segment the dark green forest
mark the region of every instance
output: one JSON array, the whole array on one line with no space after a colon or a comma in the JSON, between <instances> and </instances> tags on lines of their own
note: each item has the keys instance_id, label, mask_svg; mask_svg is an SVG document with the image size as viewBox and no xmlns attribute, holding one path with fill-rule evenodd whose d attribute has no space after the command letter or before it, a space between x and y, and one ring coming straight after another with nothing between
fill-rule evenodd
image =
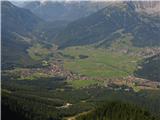
<instances>
[{"instance_id":1,"label":"dark green forest","mask_svg":"<svg viewBox=\"0 0 160 120\"><path fill-rule=\"evenodd\" d=\"M132 112L128 115L134 115L129 117L140 116L140 118L145 118L145 115L147 115L145 120L149 120L153 115L153 120L159 119L160 113L160 100L159 91L142 91L137 93L131 92L117 91L113 91L106 88L101 88L97 87L95 88L73 89L72 87L68 86L64 79L56 78L45 79L41 78L43 80L33 80L29 81L23 80L6 80L2 81L2 116L3 120L6 120L8 116L7 117L5 113L11 114L14 118L28 120L59 120L82 113L85 111L88 111L97 109L97 114L99 110L99 112L108 110L106 114L110 114L109 111L117 117L122 113L122 119L128 111ZM122 103L108 103L99 108L99 106L107 101L122 101ZM71 103L72 105L66 108L60 108L67 103ZM92 118L92 113L88 115ZM112 120L120 120L115 118ZM65 89L62 92L61 89ZM140 107L136 107L136 105L139 106ZM139 115L139 111L141 111ZM98 118L102 120L104 119ZM121 104L126 103L128 104ZM102 115L104 114L99 114Z\"/></svg>"},{"instance_id":2,"label":"dark green forest","mask_svg":"<svg viewBox=\"0 0 160 120\"><path fill-rule=\"evenodd\" d=\"M95 108L96 109L84 115L81 115L77 117L77 120L156 120L156 117L154 117L148 112L147 111L140 108L134 105L121 103L122 102L109 102L104 104L99 107Z\"/></svg>"},{"instance_id":3,"label":"dark green forest","mask_svg":"<svg viewBox=\"0 0 160 120\"><path fill-rule=\"evenodd\" d=\"M160 79L160 75L159 70L160 72L160 66L159 68L160 64L160 55L157 55L153 56L144 60L142 64L141 62L142 69L140 69L134 73L139 77L140 77L156 81L159 81Z\"/></svg>"}]
</instances>

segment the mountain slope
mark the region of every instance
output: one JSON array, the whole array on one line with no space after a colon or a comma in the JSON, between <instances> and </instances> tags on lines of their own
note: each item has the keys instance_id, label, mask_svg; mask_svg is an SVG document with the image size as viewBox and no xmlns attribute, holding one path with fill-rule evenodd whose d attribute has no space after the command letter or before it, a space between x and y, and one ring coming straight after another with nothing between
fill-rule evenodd
<instances>
[{"instance_id":1,"label":"mountain slope","mask_svg":"<svg viewBox=\"0 0 160 120\"><path fill-rule=\"evenodd\" d=\"M31 60L27 54L26 49L31 45L33 41L31 40L33 36L31 33L32 31L42 20L36 16L28 10L21 8L19 8L15 6L9 2L5 1L3 1L2 3L1 1L2 11L2 35L1 33L2 39L2 68L8 68L12 67L16 64L18 65L30 62Z\"/></svg>"},{"instance_id":2,"label":"mountain slope","mask_svg":"<svg viewBox=\"0 0 160 120\"><path fill-rule=\"evenodd\" d=\"M68 22L69 21L54 21L52 22L46 22L42 23L35 28L37 29L34 29L32 33L40 40L44 42L49 42L51 44L53 43L53 39L56 37L59 32L60 32L67 26Z\"/></svg>"},{"instance_id":3,"label":"mountain slope","mask_svg":"<svg viewBox=\"0 0 160 120\"><path fill-rule=\"evenodd\" d=\"M159 15L160 9L159 5L160 7L160 1L147 0L145 1L129 1L132 2L132 3L134 6L136 10L137 11L143 13L145 13L155 15Z\"/></svg>"},{"instance_id":4,"label":"mountain slope","mask_svg":"<svg viewBox=\"0 0 160 120\"><path fill-rule=\"evenodd\" d=\"M34 15L33 13L26 9L20 8L19 8L15 6L9 2L5 1L3 1L2 4L2 29L3 31L1 32L15 32L22 35L28 33L26 32L31 32L34 27L36 27L36 26L40 21L41 23L41 19Z\"/></svg>"},{"instance_id":5,"label":"mountain slope","mask_svg":"<svg viewBox=\"0 0 160 120\"><path fill-rule=\"evenodd\" d=\"M130 33L133 39L131 39L133 45L142 47L145 46L151 46L160 45L160 39L159 41L160 33L159 35L160 29L160 20L158 16L151 16L143 14L138 13L135 9L130 2L124 2L126 3L116 5L112 5L105 8L85 18L80 19L69 24L64 31L60 33L57 37L54 42L62 47L64 47L76 45L84 45L88 44L99 43L99 42L104 46L108 46L108 44L110 45L113 41L120 37L122 37L129 33Z\"/></svg>"}]
</instances>

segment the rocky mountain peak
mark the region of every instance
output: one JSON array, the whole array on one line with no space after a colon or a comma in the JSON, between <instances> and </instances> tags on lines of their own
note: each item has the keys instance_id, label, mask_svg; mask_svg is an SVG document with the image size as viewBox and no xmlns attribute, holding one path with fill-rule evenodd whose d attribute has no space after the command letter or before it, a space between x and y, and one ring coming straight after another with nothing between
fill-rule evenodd
<instances>
[{"instance_id":1,"label":"rocky mountain peak","mask_svg":"<svg viewBox=\"0 0 160 120\"><path fill-rule=\"evenodd\" d=\"M150 0L146 1L132 1L126 2L132 4L132 7L133 5L135 9L138 13L139 12L150 14L160 15L159 12L160 14L160 1L155 1Z\"/></svg>"}]
</instances>

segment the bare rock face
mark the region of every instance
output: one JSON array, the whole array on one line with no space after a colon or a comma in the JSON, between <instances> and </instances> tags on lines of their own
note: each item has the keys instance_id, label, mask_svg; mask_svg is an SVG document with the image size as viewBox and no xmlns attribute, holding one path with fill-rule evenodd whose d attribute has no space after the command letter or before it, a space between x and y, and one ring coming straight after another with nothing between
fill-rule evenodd
<instances>
[{"instance_id":1,"label":"bare rock face","mask_svg":"<svg viewBox=\"0 0 160 120\"><path fill-rule=\"evenodd\" d=\"M160 15L160 1L155 1L150 0L146 1L135 1L131 3L134 5L136 11L150 14L159 15Z\"/></svg>"},{"instance_id":2,"label":"bare rock face","mask_svg":"<svg viewBox=\"0 0 160 120\"><path fill-rule=\"evenodd\" d=\"M116 0L99 0L85 1L75 0L70 1L70 0L59 1L41 0L42 1L38 1L24 2L22 7L26 8L30 10L41 18L48 21L65 20L69 21L73 21L78 19L82 17L85 17L99 10L109 6L117 6L124 7L124 5L128 4L132 7L139 12L147 13L156 15L160 13L160 2L158 1L151 1L153 0L144 1L138 0L140 1L134 1Z\"/></svg>"},{"instance_id":3,"label":"bare rock face","mask_svg":"<svg viewBox=\"0 0 160 120\"><path fill-rule=\"evenodd\" d=\"M157 8L158 5L160 5L160 1L154 1L148 0L150 1L139 1L135 2L137 1L134 2L137 8L144 9L153 8Z\"/></svg>"},{"instance_id":4,"label":"bare rock face","mask_svg":"<svg viewBox=\"0 0 160 120\"><path fill-rule=\"evenodd\" d=\"M108 5L111 6L111 5L115 6L119 6L128 5L133 9L133 8L138 12L146 13L149 14L160 15L160 1L156 0L143 0L145 1L141 0L133 1L117 0L110 1L106 0L107 3L109 3L105 5L108 6Z\"/></svg>"}]
</instances>

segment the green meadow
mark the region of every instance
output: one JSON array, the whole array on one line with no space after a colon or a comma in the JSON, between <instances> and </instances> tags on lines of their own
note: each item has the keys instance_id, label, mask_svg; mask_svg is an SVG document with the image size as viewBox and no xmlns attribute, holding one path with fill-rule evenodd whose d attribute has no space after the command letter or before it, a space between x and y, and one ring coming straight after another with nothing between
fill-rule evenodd
<instances>
[{"instance_id":1,"label":"green meadow","mask_svg":"<svg viewBox=\"0 0 160 120\"><path fill-rule=\"evenodd\" d=\"M98 85L102 86L102 84L103 82L96 80L68 80L68 84L70 84L73 88L77 89L84 88L96 85Z\"/></svg>"},{"instance_id":2,"label":"green meadow","mask_svg":"<svg viewBox=\"0 0 160 120\"><path fill-rule=\"evenodd\" d=\"M52 50L48 48L46 48L40 44L35 44L27 50L30 57L34 60L42 60L48 56L52 53Z\"/></svg>"},{"instance_id":3,"label":"green meadow","mask_svg":"<svg viewBox=\"0 0 160 120\"><path fill-rule=\"evenodd\" d=\"M140 59L141 58L135 57L137 56L132 56L125 54L115 52L111 52L106 49L100 48L96 48L88 46L83 46L85 47L73 47L67 48L60 52L62 52L66 55L72 56L76 59L65 59L64 62L64 68L72 71L79 74L84 75L91 77L106 77L110 78L125 77L129 75L133 75L134 72L137 68L138 63ZM79 57L83 55L84 56L88 56L85 58L81 58Z\"/></svg>"}]
</instances>

